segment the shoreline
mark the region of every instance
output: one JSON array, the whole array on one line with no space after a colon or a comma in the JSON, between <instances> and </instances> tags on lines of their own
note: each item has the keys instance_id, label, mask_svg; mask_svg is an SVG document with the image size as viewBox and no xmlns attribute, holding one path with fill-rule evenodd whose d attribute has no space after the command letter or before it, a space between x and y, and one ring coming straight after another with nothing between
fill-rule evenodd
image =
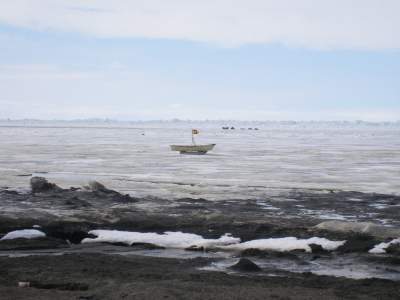
<instances>
[{"instance_id":1,"label":"shoreline","mask_svg":"<svg viewBox=\"0 0 400 300\"><path fill-rule=\"evenodd\" d=\"M359 299L395 299L400 291L400 285L392 281L376 279L355 280L308 274L289 274L278 276L262 276L238 275L198 270L209 261L202 259L192 259L188 260L165 258L95 254L91 253L59 256L42 256L7 259L0 257L0 266L8 271L8 277L0 276L0 291L1 299L158 299L292 299ZM29 280L33 287L25 288L16 287L16 282Z\"/></svg>"},{"instance_id":2,"label":"shoreline","mask_svg":"<svg viewBox=\"0 0 400 300\"><path fill-rule=\"evenodd\" d=\"M41 299L163 299L167 296L172 299L286 299L320 299L322 294L325 299L392 299L400 293L400 267L400 253L396 247L389 253L382 255L369 254L368 250L381 242L387 242L392 233L386 236L381 231L393 232L393 227L381 226L370 234L329 230L315 226L327 220L316 215L296 215L296 205L322 210L335 209L343 213L365 215L379 212L381 218L389 219L393 225L400 222L398 213L400 196L338 191L319 193L294 190L280 196L280 200L238 200L212 201L188 198L173 200L152 197L136 198L111 190L96 182L85 188L63 189L41 178L32 185L32 192L22 194L15 191L0 190L1 209L0 214L0 237L10 231L35 227L47 235L43 238L0 241L0 268L7 271L0 276L0 295L10 295L10 299L36 298ZM280 239L290 237L301 239L317 237L335 241L346 241L344 245L333 251L328 251L313 245L311 253L296 250L285 252L251 249L227 253L218 257L214 249L162 249L156 244L140 243L132 244L110 243L81 244L83 239L96 237L88 232L95 229L116 230L143 233L162 234L167 231L195 234L205 239L217 239L228 233L244 242L265 239ZM371 274L389 274L398 280L376 279L355 279L322 275L334 270L341 265L344 271L353 272L351 266ZM251 273L241 270L232 273L226 266L237 261L241 258L249 259L262 267L260 273ZM17 288L19 281L33 283L31 288ZM370 206L378 201L388 207ZM348 199L358 199L349 206ZM367 222L373 220L365 218L357 220ZM372 272L372 268L378 268L379 273ZM80 275L85 268L85 279ZM314 267L326 267L322 271Z\"/></svg>"}]
</instances>

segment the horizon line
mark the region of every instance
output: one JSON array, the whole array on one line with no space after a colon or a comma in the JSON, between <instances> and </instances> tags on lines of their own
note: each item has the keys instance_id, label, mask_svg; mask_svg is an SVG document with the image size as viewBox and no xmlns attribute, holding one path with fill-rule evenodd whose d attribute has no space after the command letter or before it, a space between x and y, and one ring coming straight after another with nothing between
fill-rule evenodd
<instances>
[{"instance_id":1,"label":"horizon line","mask_svg":"<svg viewBox=\"0 0 400 300\"><path fill-rule=\"evenodd\" d=\"M164 122L176 123L181 122L195 122L206 123L208 122L212 123L223 122L237 122L280 123L342 123L365 124L396 124L400 123L400 119L395 121L394 120L380 121L354 120L312 120L314 119L306 120L287 119L285 120L256 120L258 119L251 120L229 119L182 119L178 118L158 119L149 119L123 120L108 118L87 118L65 119L51 119L29 118L0 118L0 122L69 122L84 122L117 123L141 123Z\"/></svg>"}]
</instances>

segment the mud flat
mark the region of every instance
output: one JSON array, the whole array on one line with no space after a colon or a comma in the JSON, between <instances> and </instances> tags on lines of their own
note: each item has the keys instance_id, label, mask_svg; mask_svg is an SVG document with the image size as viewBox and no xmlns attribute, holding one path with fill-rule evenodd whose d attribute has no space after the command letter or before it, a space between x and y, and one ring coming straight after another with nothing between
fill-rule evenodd
<instances>
[{"instance_id":1,"label":"mud flat","mask_svg":"<svg viewBox=\"0 0 400 300\"><path fill-rule=\"evenodd\" d=\"M400 299L400 248L396 242L400 211L400 196L328 190L293 190L273 191L263 199L254 200L238 199L227 199L223 201L209 201L205 199L184 199L172 200L149 197L139 199L110 190L96 182L84 188L63 189L38 177L32 180L32 191L24 193L4 188L0 193L0 299L322 299ZM370 253L377 245L381 245L382 253ZM180 238L170 241L177 233Z\"/></svg>"}]
</instances>

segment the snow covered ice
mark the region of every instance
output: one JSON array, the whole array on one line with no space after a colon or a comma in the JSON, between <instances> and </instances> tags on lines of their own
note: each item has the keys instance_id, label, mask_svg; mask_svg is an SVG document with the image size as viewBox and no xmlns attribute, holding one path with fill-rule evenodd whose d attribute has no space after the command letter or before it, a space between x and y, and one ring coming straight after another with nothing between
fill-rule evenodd
<instances>
[{"instance_id":1,"label":"snow covered ice","mask_svg":"<svg viewBox=\"0 0 400 300\"><path fill-rule=\"evenodd\" d=\"M22 229L24 230L20 230L12 231L8 233L0 239L1 240L8 240L15 239L19 238L32 239L43 237L47 236L46 235L46 234L38 230L34 229Z\"/></svg>"},{"instance_id":2,"label":"snow covered ice","mask_svg":"<svg viewBox=\"0 0 400 300\"><path fill-rule=\"evenodd\" d=\"M93 230L88 233L96 236L96 238L85 238L82 243L102 242L115 243L123 243L131 246L134 243L151 243L162 247L182 249L193 247L198 247L209 248L228 251L239 251L252 248L256 248L262 250L269 250L283 252L297 250L304 250L311 253L310 245L315 244L319 245L324 249L328 251L333 251L346 242L344 241L333 241L323 238L315 237L307 239L298 239L294 237L274 238L254 240L240 243L240 238L236 238L226 234L218 239L206 239L201 236L195 234L178 232L166 232L163 234L120 231L114 230Z\"/></svg>"},{"instance_id":3,"label":"snow covered ice","mask_svg":"<svg viewBox=\"0 0 400 300\"><path fill-rule=\"evenodd\" d=\"M374 254L382 254L386 253L386 250L390 245L395 244L400 244L400 238L398 238L386 243L381 243L375 246L373 249L369 250L369 253Z\"/></svg>"},{"instance_id":4,"label":"snow covered ice","mask_svg":"<svg viewBox=\"0 0 400 300\"><path fill-rule=\"evenodd\" d=\"M69 122L60 124L32 124L10 127L0 127L2 149L0 157L0 186L20 188L27 185L26 177L16 176L22 174L31 174L43 176L63 187L80 186L92 180L97 180L109 188L128 193L138 197L153 196L170 199L187 197L212 199L261 199L270 192L269 188L323 188L382 193L398 193L400 189L398 166L400 141L399 137L400 125L380 125L325 123L305 123L287 124L283 123L235 124L236 128L259 127L259 131L237 130L221 131L222 124L183 122L85 124ZM169 145L191 143L191 127L200 129L197 143L217 143L215 150L204 156L186 156L170 151Z\"/></svg>"},{"instance_id":5,"label":"snow covered ice","mask_svg":"<svg viewBox=\"0 0 400 300\"><path fill-rule=\"evenodd\" d=\"M186 249L184 248L195 247L213 248L217 247L241 242L239 238L235 238L227 234L226 234L218 239L207 239L195 234L179 232L165 232L164 234L152 233L130 232L114 230L93 230L88 233L97 236L96 238L85 238L82 243L100 242L117 243L123 243L131 246L134 243L148 243L157 245L162 247L169 248Z\"/></svg>"},{"instance_id":6,"label":"snow covered ice","mask_svg":"<svg viewBox=\"0 0 400 300\"><path fill-rule=\"evenodd\" d=\"M238 250L240 251L248 249L253 249L268 250L282 252L286 252L296 250L303 250L307 252L311 252L311 248L310 245L313 244L320 245L324 250L331 251L335 250L339 247L345 243L345 241L331 241L324 238L314 237L307 239L299 239L295 237L285 237L283 238L275 238L263 239L248 241L243 243L226 246L220 248L227 250Z\"/></svg>"}]
</instances>

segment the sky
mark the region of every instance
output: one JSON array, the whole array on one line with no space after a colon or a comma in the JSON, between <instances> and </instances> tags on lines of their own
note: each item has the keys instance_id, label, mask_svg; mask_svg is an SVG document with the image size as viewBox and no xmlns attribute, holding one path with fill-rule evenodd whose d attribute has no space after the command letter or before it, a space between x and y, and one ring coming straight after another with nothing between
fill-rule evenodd
<instances>
[{"instance_id":1,"label":"sky","mask_svg":"<svg viewBox=\"0 0 400 300\"><path fill-rule=\"evenodd\" d=\"M138 0L0 0L0 118L74 119L107 118L122 120L186 119L289 120L341 120L400 121L400 0Z\"/></svg>"}]
</instances>

